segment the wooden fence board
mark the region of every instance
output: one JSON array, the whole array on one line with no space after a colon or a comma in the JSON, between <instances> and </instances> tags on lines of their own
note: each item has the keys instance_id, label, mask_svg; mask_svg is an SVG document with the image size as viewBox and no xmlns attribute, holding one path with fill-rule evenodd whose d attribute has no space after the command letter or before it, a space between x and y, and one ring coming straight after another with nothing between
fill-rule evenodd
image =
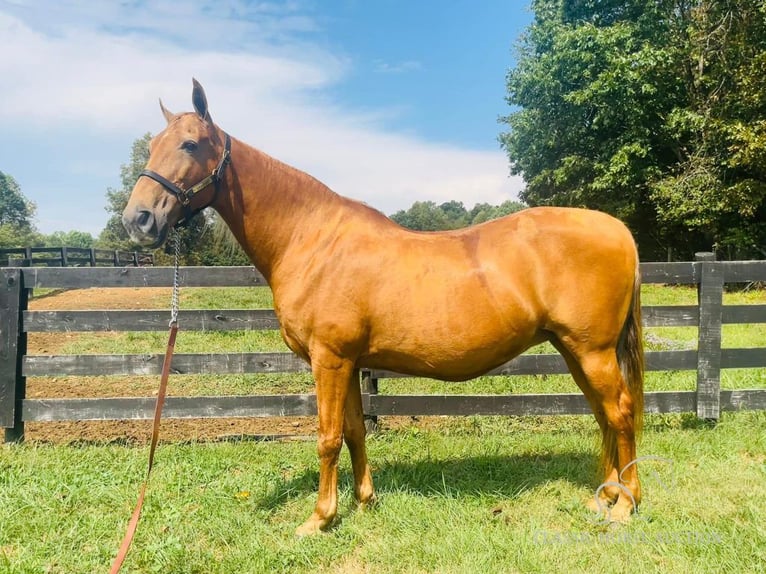
<instances>
[{"instance_id":1,"label":"wooden fence board","mask_svg":"<svg viewBox=\"0 0 766 574\"><path fill-rule=\"evenodd\" d=\"M169 310L155 310L41 311L25 311L23 315L23 328L25 332L130 331L163 331L167 329ZM217 331L224 330L258 330L279 329L279 324L273 309L235 309L231 310L182 310L178 317L183 330ZM697 326L699 313L696 306L649 306L642 309L644 326ZM766 306L744 305L729 307L733 310L726 316L730 322L739 323L741 317L747 317L751 307L756 309L751 318L752 322L758 322L762 315L766 321Z\"/></svg>"},{"instance_id":2,"label":"wooden fence board","mask_svg":"<svg viewBox=\"0 0 766 574\"><path fill-rule=\"evenodd\" d=\"M485 415L525 416L534 415L571 415L590 414L590 408L582 394L479 395L362 395L366 414L372 416ZM316 396L312 394L291 395L273 395L168 397L163 412L163 418L220 418L286 416L316 416ZM71 420L147 420L152 418L155 399L151 397L134 398L64 399L27 399L22 402L23 419L27 422L45 422ZM695 408L695 391L664 391L645 393L645 413L670 413L693 412ZM745 410L766 409L766 390L738 390L721 392L723 410Z\"/></svg>"},{"instance_id":3,"label":"wooden fence board","mask_svg":"<svg viewBox=\"0 0 766 574\"><path fill-rule=\"evenodd\" d=\"M90 332L113 331L167 331L170 310L105 310L103 311L26 311L23 315L23 328L25 332L69 332L86 331ZM179 324L182 330L220 331L243 330L274 330L280 327L273 309L262 309L246 310L238 309L234 310L183 310L179 312Z\"/></svg>"},{"instance_id":4,"label":"wooden fence board","mask_svg":"<svg viewBox=\"0 0 766 574\"><path fill-rule=\"evenodd\" d=\"M170 287L173 283L173 267L137 267L99 268L23 268L25 284L29 288L69 288L114 287ZM263 286L267 284L264 277L253 267L217 267L213 273L207 267L182 267L179 272L180 286L185 287L214 287Z\"/></svg>"},{"instance_id":5,"label":"wooden fence board","mask_svg":"<svg viewBox=\"0 0 766 574\"><path fill-rule=\"evenodd\" d=\"M163 354L136 354L132 355L28 355L24 358L22 374L26 376L84 376L93 374L108 375L142 375L161 374ZM243 353L177 354L173 357L172 374L237 374L309 372L310 368L305 362L291 352ZM541 355L523 355L492 371L487 375L558 374L567 374L568 370L560 355ZM680 351L659 351L646 353L646 371L658 371L694 370L697 363L697 352L693 350ZM761 348L747 349L722 349L721 368L758 368L766 366L766 351ZM371 378L408 378L412 376L383 370L370 370Z\"/></svg>"},{"instance_id":6,"label":"wooden fence board","mask_svg":"<svg viewBox=\"0 0 766 574\"><path fill-rule=\"evenodd\" d=\"M163 418L204 418L290 416L310 416L316 414L316 397L312 394L296 394L294 395L278 395L167 397L163 410ZM109 398L51 399L28 399L22 402L22 415L25 421L48 422L70 420L120 420L125 419L144 420L153 418L156 399L151 397L137 398Z\"/></svg>"},{"instance_id":7,"label":"wooden fence board","mask_svg":"<svg viewBox=\"0 0 766 574\"><path fill-rule=\"evenodd\" d=\"M562 357L557 354L526 354L517 357L505 364L491 371L486 375L519 375L552 374L569 374L568 369ZM647 371L660 371L691 370L696 368L697 362L697 352L693 350L683 350L681 351L653 351L645 353L645 363ZM409 378L413 376L390 371L373 369L369 371L372 379L393 378Z\"/></svg>"},{"instance_id":8,"label":"wooden fence board","mask_svg":"<svg viewBox=\"0 0 766 574\"><path fill-rule=\"evenodd\" d=\"M766 367L766 348L740 348L736 349L730 348L721 349L720 368L755 368Z\"/></svg>"},{"instance_id":9,"label":"wooden fence board","mask_svg":"<svg viewBox=\"0 0 766 574\"><path fill-rule=\"evenodd\" d=\"M697 350L678 350L676 351L648 351L644 353L646 371L669 371L692 370L696 369L697 365Z\"/></svg>"},{"instance_id":10,"label":"wooden fence board","mask_svg":"<svg viewBox=\"0 0 766 574\"><path fill-rule=\"evenodd\" d=\"M698 273L693 262L661 263L649 262L640 264L642 283L647 284L653 283L672 284L689 284L698 282Z\"/></svg>"},{"instance_id":11,"label":"wooden fence board","mask_svg":"<svg viewBox=\"0 0 766 574\"><path fill-rule=\"evenodd\" d=\"M694 305L678 306L646 306L642 307L642 323L644 327L697 326L699 322L699 308Z\"/></svg>"},{"instance_id":12,"label":"wooden fence board","mask_svg":"<svg viewBox=\"0 0 766 574\"><path fill-rule=\"evenodd\" d=\"M144 355L41 355L25 356L22 373L26 376L80 376L97 374L102 375L149 375L160 374L164 360L164 354L148 354ZM177 353L172 358L171 374L224 374L310 372L309 365L292 353L236 353L190 354Z\"/></svg>"},{"instance_id":13,"label":"wooden fence board","mask_svg":"<svg viewBox=\"0 0 766 574\"><path fill-rule=\"evenodd\" d=\"M739 389L737 390L727 390L721 391L721 409L726 411L749 410L766 410L766 390L762 389Z\"/></svg>"},{"instance_id":14,"label":"wooden fence board","mask_svg":"<svg viewBox=\"0 0 766 574\"><path fill-rule=\"evenodd\" d=\"M727 324L766 323L766 305L725 305L722 310L722 323Z\"/></svg>"},{"instance_id":15,"label":"wooden fence board","mask_svg":"<svg viewBox=\"0 0 766 574\"><path fill-rule=\"evenodd\" d=\"M162 365L163 354L136 354L132 355L26 355L23 364L23 375L28 376L80 376L92 374L111 375L160 374ZM309 366L293 353L240 353L174 354L172 369L174 374L232 374L278 372L305 372L309 370ZM523 355L491 371L486 375L563 374L568 374L567 366L559 355L547 354L543 355ZM681 351L659 351L646 353L646 367L647 371L690 370L695 368L697 359L696 350ZM725 368L760 366L763 359L758 349L727 349ZM370 370L372 379L391 378L408 378L413 376L384 370Z\"/></svg>"},{"instance_id":16,"label":"wooden fence board","mask_svg":"<svg viewBox=\"0 0 766 574\"><path fill-rule=\"evenodd\" d=\"M455 415L515 415L586 414L592 412L583 394L532 394L499 396L495 395L383 395L379 394L369 396L369 414L379 416L387 415L402 416Z\"/></svg>"},{"instance_id":17,"label":"wooden fence board","mask_svg":"<svg viewBox=\"0 0 766 574\"><path fill-rule=\"evenodd\" d=\"M723 262L723 276L724 282L731 283L739 283L762 282L766 281L766 266L763 261L729 261Z\"/></svg>"},{"instance_id":18,"label":"wooden fence board","mask_svg":"<svg viewBox=\"0 0 766 574\"><path fill-rule=\"evenodd\" d=\"M26 284L31 287L73 288L94 287L119 287L168 286L172 284L172 267L154 267L152 268L139 268L102 270L84 275L80 269L44 269L24 270L32 276L26 279ZM252 267L218 267L213 274L205 267L181 267L182 285L191 286L241 286L266 285L266 280ZM693 262L682 262L678 263L641 263L642 280L645 283L697 283L699 273ZM735 280L752 272L759 276L766 273L760 266L748 264L760 262L745 262L730 273Z\"/></svg>"}]
</instances>

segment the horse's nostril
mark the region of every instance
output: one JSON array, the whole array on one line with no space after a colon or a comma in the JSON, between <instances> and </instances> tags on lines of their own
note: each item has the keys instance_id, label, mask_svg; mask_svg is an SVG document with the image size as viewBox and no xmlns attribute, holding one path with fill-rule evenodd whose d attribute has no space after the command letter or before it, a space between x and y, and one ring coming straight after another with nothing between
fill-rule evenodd
<instances>
[{"instance_id":1,"label":"horse's nostril","mask_svg":"<svg viewBox=\"0 0 766 574\"><path fill-rule=\"evenodd\" d=\"M152 215L150 211L142 210L137 213L136 222L140 228L145 229L151 225Z\"/></svg>"}]
</instances>

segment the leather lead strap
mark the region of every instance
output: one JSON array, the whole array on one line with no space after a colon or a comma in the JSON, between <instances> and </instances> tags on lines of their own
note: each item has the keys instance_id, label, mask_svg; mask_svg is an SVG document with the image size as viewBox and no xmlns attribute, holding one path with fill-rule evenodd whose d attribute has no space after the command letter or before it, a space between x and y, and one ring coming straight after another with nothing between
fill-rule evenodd
<instances>
[{"instance_id":1,"label":"leather lead strap","mask_svg":"<svg viewBox=\"0 0 766 574\"><path fill-rule=\"evenodd\" d=\"M110 574L118 574L127 555L138 525L148 483L154 462L154 457L159 436L161 416L165 400L168 381L178 328L178 323L171 321L168 345L166 351L156 403L147 472L146 477L139 494L136 506L130 520L125 534L117 554L110 570Z\"/></svg>"}]
</instances>

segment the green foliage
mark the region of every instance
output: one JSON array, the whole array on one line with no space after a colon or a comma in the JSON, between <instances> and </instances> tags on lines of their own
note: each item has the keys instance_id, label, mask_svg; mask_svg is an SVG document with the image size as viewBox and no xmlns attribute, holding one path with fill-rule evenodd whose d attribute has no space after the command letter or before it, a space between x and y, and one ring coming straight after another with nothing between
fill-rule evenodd
<instances>
[{"instance_id":1,"label":"green foliage","mask_svg":"<svg viewBox=\"0 0 766 574\"><path fill-rule=\"evenodd\" d=\"M18 227L30 227L36 209L34 204L24 197L18 184L12 176L0 172L0 225L10 225Z\"/></svg>"},{"instance_id":2,"label":"green foliage","mask_svg":"<svg viewBox=\"0 0 766 574\"><path fill-rule=\"evenodd\" d=\"M122 186L118 189L108 188L106 193L107 203L105 209L110 215L105 228L101 231L97 243L100 248L125 250L129 251L140 250L142 247L132 242L122 223L122 213L126 206L133 188L137 181L140 173L148 161L149 155L149 143L152 136L149 132L133 142L129 162L121 166L120 178Z\"/></svg>"},{"instance_id":3,"label":"green foliage","mask_svg":"<svg viewBox=\"0 0 766 574\"><path fill-rule=\"evenodd\" d=\"M62 231L57 231L45 236L44 242L46 247L67 247L90 248L94 246L95 240L90 233L74 230L66 232Z\"/></svg>"},{"instance_id":4,"label":"green foliage","mask_svg":"<svg viewBox=\"0 0 766 574\"><path fill-rule=\"evenodd\" d=\"M644 259L658 256L671 246L686 257L703 248L730 246L743 255L756 255L766 242L766 115L766 7L758 0L730 0L726 2L661 0L595 1L534 0L535 19L519 45L518 66L507 74L508 103L521 108L501 120L511 128L499 138L511 161L511 172L524 175L528 185L521 198L531 205L573 205L600 209L617 215L630 225L639 241Z\"/></svg>"},{"instance_id":5,"label":"green foliage","mask_svg":"<svg viewBox=\"0 0 766 574\"><path fill-rule=\"evenodd\" d=\"M22 193L19 185L11 175L0 172L0 248L35 246L41 245L42 238L32 223L36 210L35 204L27 199Z\"/></svg>"},{"instance_id":6,"label":"green foliage","mask_svg":"<svg viewBox=\"0 0 766 574\"><path fill-rule=\"evenodd\" d=\"M518 202L509 200L498 206L493 206L486 203L476 204L469 212L462 203L454 200L438 205L432 201L416 202L407 210L400 210L392 215L391 219L400 225L407 228L420 231L432 231L456 229L485 222L523 209L524 205Z\"/></svg>"}]
</instances>

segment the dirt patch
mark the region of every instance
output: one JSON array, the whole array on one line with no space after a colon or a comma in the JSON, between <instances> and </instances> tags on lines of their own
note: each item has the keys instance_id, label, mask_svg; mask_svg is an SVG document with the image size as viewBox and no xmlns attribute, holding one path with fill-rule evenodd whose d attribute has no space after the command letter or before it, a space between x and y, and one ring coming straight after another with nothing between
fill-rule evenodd
<instances>
[{"instance_id":1,"label":"dirt patch","mask_svg":"<svg viewBox=\"0 0 766 574\"><path fill-rule=\"evenodd\" d=\"M171 292L171 288L143 287L141 288L94 288L59 291L55 291L39 297L33 297L29 305L30 309L39 310L81 310L104 309L169 309Z\"/></svg>"},{"instance_id":2,"label":"dirt patch","mask_svg":"<svg viewBox=\"0 0 766 574\"><path fill-rule=\"evenodd\" d=\"M162 441L208 441L242 439L265 440L290 437L307 437L316 435L316 417L269 417L265 418L198 419L168 419L163 421L161 433ZM154 309L165 309L169 307L170 288L91 288L52 293L31 299L29 307L34 310ZM71 398L156 396L159 376L138 376L124 377L88 376L84 377L49 377L29 378L27 384L27 398ZM69 422L26 423L25 440L47 443L107 442L147 443L151 433L151 421L73 421ZM78 333L30 333L28 337L28 354L33 355L48 355L61 354L61 350L77 337ZM386 417L385 429L413 423L411 417ZM442 417L423 417L419 423L429 425ZM169 394L174 394L171 379ZM162 353L165 349L157 349L156 353Z\"/></svg>"}]
</instances>

